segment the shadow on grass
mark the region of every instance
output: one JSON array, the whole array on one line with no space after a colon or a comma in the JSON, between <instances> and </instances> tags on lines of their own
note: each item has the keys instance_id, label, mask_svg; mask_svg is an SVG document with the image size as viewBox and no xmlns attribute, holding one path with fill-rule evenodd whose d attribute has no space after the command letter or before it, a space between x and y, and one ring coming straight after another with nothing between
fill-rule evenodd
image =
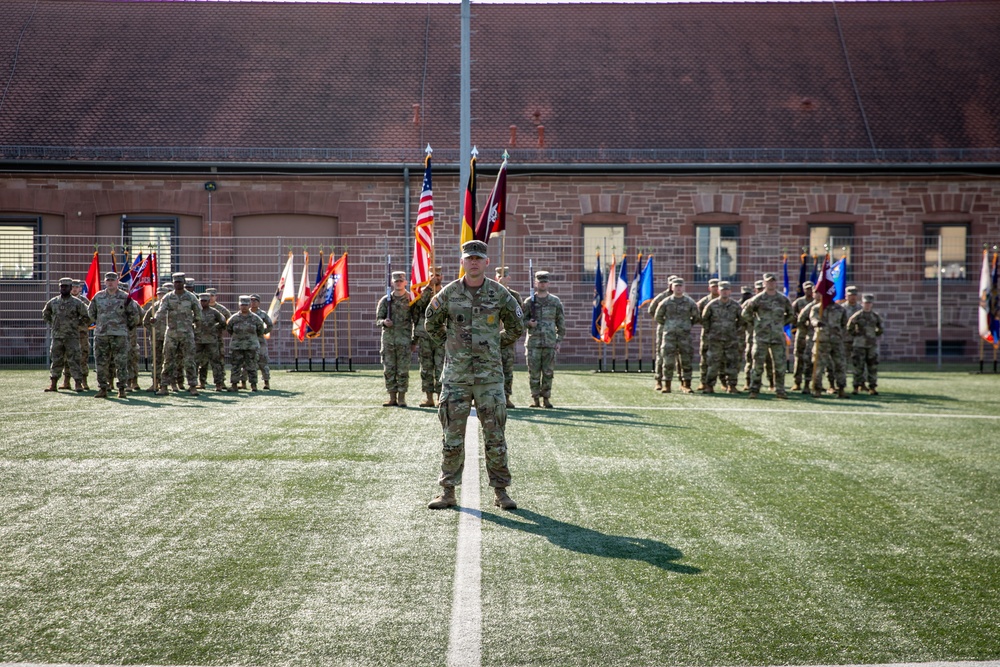
<instances>
[{"instance_id":1,"label":"shadow on grass","mask_svg":"<svg viewBox=\"0 0 1000 667\"><path fill-rule=\"evenodd\" d=\"M552 409L529 409L525 408L508 411L508 419L513 418L519 421L546 423L562 423L566 425L571 425L581 423L589 423L605 425L638 426L654 426L653 422L648 422L635 412L589 409L560 408ZM670 425L675 428L684 428L680 426ZM664 424L654 424L659 428Z\"/></svg>"},{"instance_id":2,"label":"shadow on grass","mask_svg":"<svg viewBox=\"0 0 1000 667\"><path fill-rule=\"evenodd\" d=\"M642 561L661 569L682 574L700 574L702 569L675 562L684 556L681 551L662 542L654 540L624 536L612 535L554 519L528 510L520 509L508 516L484 512L477 512L483 520L508 528L543 537L555 546L584 554L608 558ZM459 508L459 511L470 512L468 508Z\"/></svg>"}]
</instances>

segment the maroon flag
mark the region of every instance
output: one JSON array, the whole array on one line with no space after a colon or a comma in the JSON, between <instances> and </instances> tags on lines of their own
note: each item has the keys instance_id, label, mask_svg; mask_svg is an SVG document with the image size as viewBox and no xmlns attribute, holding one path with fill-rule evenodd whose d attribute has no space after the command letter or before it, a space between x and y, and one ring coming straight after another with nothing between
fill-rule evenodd
<instances>
[{"instance_id":1,"label":"maroon flag","mask_svg":"<svg viewBox=\"0 0 1000 667\"><path fill-rule=\"evenodd\" d=\"M507 155L505 151L505 156L493 188L481 213L475 229L475 239L486 242L491 238L505 231L506 199L506 185Z\"/></svg>"},{"instance_id":2,"label":"maroon flag","mask_svg":"<svg viewBox=\"0 0 1000 667\"><path fill-rule=\"evenodd\" d=\"M834 277L830 275L830 268L829 253L824 258L821 271L815 289L815 291L822 295L822 308L826 307L835 301L836 293L837 289Z\"/></svg>"},{"instance_id":3,"label":"maroon flag","mask_svg":"<svg viewBox=\"0 0 1000 667\"><path fill-rule=\"evenodd\" d=\"M156 268L156 257L155 253L150 253L143 261L134 275L129 290L129 297L141 307L154 298L157 290L158 276Z\"/></svg>"}]
</instances>

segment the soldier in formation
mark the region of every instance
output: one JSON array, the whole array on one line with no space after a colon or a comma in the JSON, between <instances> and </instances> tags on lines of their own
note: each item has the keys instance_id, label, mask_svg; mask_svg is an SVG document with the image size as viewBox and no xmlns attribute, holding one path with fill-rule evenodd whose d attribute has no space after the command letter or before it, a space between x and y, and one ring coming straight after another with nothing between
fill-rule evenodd
<instances>
[{"instance_id":1,"label":"soldier in formation","mask_svg":"<svg viewBox=\"0 0 1000 667\"><path fill-rule=\"evenodd\" d=\"M208 287L204 291L210 295L209 306L219 311L224 317L227 322L233 313L217 299L217 288ZM225 329L218 331L219 351L219 363L224 365L226 358ZM207 378L207 374L200 377L200 385L204 385ZM246 388L244 379L243 388Z\"/></svg>"},{"instance_id":2,"label":"soldier in formation","mask_svg":"<svg viewBox=\"0 0 1000 667\"><path fill-rule=\"evenodd\" d=\"M773 375L773 382L777 398L783 399L787 398L784 386L784 379L786 363L786 345L784 333L784 326L791 323L794 317L791 302L784 295L777 291L776 275L766 272L763 277L764 290L746 302L742 308L742 317L745 325L753 330L753 357L750 390L750 398L757 398L761 389L763 375L768 372L767 363L769 359Z\"/></svg>"},{"instance_id":3,"label":"soldier in formation","mask_svg":"<svg viewBox=\"0 0 1000 667\"><path fill-rule=\"evenodd\" d=\"M231 375L231 383L228 392L237 392L239 388L239 383L244 375L249 378L251 391L258 392L257 381L259 339L263 336L264 328L263 320L250 311L251 300L249 295L241 295L238 300L239 306L239 311L230 317L226 324L226 330L230 333Z\"/></svg>"},{"instance_id":4,"label":"soldier in formation","mask_svg":"<svg viewBox=\"0 0 1000 667\"><path fill-rule=\"evenodd\" d=\"M67 277L59 280L59 296L50 299L45 305L42 312L42 318L51 328L50 356L50 386L44 391L55 392L60 375L66 367L75 382L75 391L83 392L83 378L80 360L81 354L79 328L89 326L90 320L87 307L82 301L71 294L73 280Z\"/></svg>"},{"instance_id":5,"label":"soldier in formation","mask_svg":"<svg viewBox=\"0 0 1000 667\"><path fill-rule=\"evenodd\" d=\"M657 322L655 327L654 344L654 366L655 390L658 392L662 391L664 378L663 359L660 343L662 339L662 325ZM678 277L675 275L668 276L668 285L667 289L655 295L651 300L647 311L651 318L655 319L656 310L661 302L672 294L672 289L673 281Z\"/></svg>"},{"instance_id":6,"label":"soldier in formation","mask_svg":"<svg viewBox=\"0 0 1000 667\"><path fill-rule=\"evenodd\" d=\"M703 329L702 338L706 345L707 369L703 384L705 393L713 393L716 380L721 377L728 394L738 394L737 386L740 363L740 346L743 336L742 308L731 297L731 287L728 281L718 282L719 297L707 302L702 312L701 320Z\"/></svg>"},{"instance_id":7,"label":"soldier in formation","mask_svg":"<svg viewBox=\"0 0 1000 667\"><path fill-rule=\"evenodd\" d=\"M444 358L444 347L432 339L424 328L425 314L431 298L441 290L442 276L441 266L434 266L430 282L421 292L419 297L413 303L411 316L413 320L413 334L418 350L420 368L421 388L425 395L425 400L418 405L422 407L436 407L437 403L434 395L440 395L441 389L441 374Z\"/></svg>"},{"instance_id":8,"label":"soldier in formation","mask_svg":"<svg viewBox=\"0 0 1000 667\"><path fill-rule=\"evenodd\" d=\"M862 304L859 300L859 291L856 286L852 285L845 288L845 300L843 305L848 322L854 314L862 310ZM853 341L851 337L846 334L846 327L845 327L844 350L846 362L846 373L853 375Z\"/></svg>"},{"instance_id":9,"label":"soldier in formation","mask_svg":"<svg viewBox=\"0 0 1000 667\"><path fill-rule=\"evenodd\" d=\"M504 389L506 397L506 407L509 409L516 408L511 399L515 356L516 340L515 342L501 348L501 353L504 376ZM497 267L495 271L495 277L496 281L506 288L519 304L524 302L521 294L509 287L509 267Z\"/></svg>"},{"instance_id":10,"label":"soldier in formation","mask_svg":"<svg viewBox=\"0 0 1000 667\"><path fill-rule=\"evenodd\" d=\"M833 378L831 388L841 398L846 398L845 390L846 384L846 367L843 344L846 331L846 312L843 306L834 301L824 307L821 294L817 300L809 307L807 316L813 332L813 396L818 397L822 395L822 382L825 371L832 371Z\"/></svg>"},{"instance_id":11,"label":"soldier in formation","mask_svg":"<svg viewBox=\"0 0 1000 667\"><path fill-rule=\"evenodd\" d=\"M684 293L685 286L684 279L677 277L672 284L672 294L660 302L656 309L655 320L662 328L662 336L660 340L664 376L661 391L670 394L675 361L680 364L680 378L683 393L691 393L692 365L693 346L691 340L691 328L702 321L696 302Z\"/></svg>"},{"instance_id":12,"label":"soldier in formation","mask_svg":"<svg viewBox=\"0 0 1000 667\"><path fill-rule=\"evenodd\" d=\"M525 329L527 333L525 345L530 387L532 398L531 407L553 408L550 398L555 367L555 360L566 331L563 305L560 298L549 292L550 274L546 271L537 271L535 275L535 292L523 302L522 312L525 319Z\"/></svg>"},{"instance_id":13,"label":"soldier in formation","mask_svg":"<svg viewBox=\"0 0 1000 667\"><path fill-rule=\"evenodd\" d=\"M209 305L211 298L208 293L200 293L199 298L201 313L201 318L195 331L196 360L200 382L200 387L204 389L207 378L208 369L211 368L213 379L217 392L225 392L225 370L219 354L219 332L226 330L227 320L221 312Z\"/></svg>"},{"instance_id":14,"label":"soldier in formation","mask_svg":"<svg viewBox=\"0 0 1000 667\"><path fill-rule=\"evenodd\" d=\"M159 285L155 299L149 302L142 317L142 325L145 331L150 333L150 345L152 352L152 369L153 383L148 390L155 393L162 384L163 354L163 348L166 329L166 318L156 320L155 315L163 296L169 292L171 288L166 285Z\"/></svg>"},{"instance_id":15,"label":"soldier in formation","mask_svg":"<svg viewBox=\"0 0 1000 667\"><path fill-rule=\"evenodd\" d=\"M811 376L811 345L812 341L811 332L808 322L802 323L799 318L804 309L811 305L814 300L814 284L810 281L805 281L802 286L804 295L792 302L793 315L795 319L793 326L794 364L793 391L802 391L809 394L809 380Z\"/></svg>"},{"instance_id":16,"label":"soldier in formation","mask_svg":"<svg viewBox=\"0 0 1000 667\"><path fill-rule=\"evenodd\" d=\"M259 338L258 361L258 366L263 382L263 388L270 391L270 372L267 340L273 329L273 322L268 313L260 308L260 296L257 294L250 294L251 312L260 317L264 325L264 332Z\"/></svg>"},{"instance_id":17,"label":"soldier in formation","mask_svg":"<svg viewBox=\"0 0 1000 667\"><path fill-rule=\"evenodd\" d=\"M175 290L164 295L154 317L153 323L162 318L166 318L167 322L164 338L164 354L163 379L157 395L168 395L167 382L171 383L174 391L179 391L186 375L188 383L188 391L191 396L198 396L198 373L195 352L195 329L201 322L201 306L198 298L191 292L186 289L186 276L182 273L174 273L171 279Z\"/></svg>"},{"instance_id":18,"label":"soldier in formation","mask_svg":"<svg viewBox=\"0 0 1000 667\"><path fill-rule=\"evenodd\" d=\"M112 372L118 377L118 398L127 398L126 389L129 383L128 354L128 331L138 326L140 315L139 307L125 292L119 289L119 275L115 272L107 272L105 276L105 289L100 291L95 295L88 307L89 318L95 323L94 347L99 388L95 398L106 398L112 383Z\"/></svg>"},{"instance_id":19,"label":"soldier in formation","mask_svg":"<svg viewBox=\"0 0 1000 667\"><path fill-rule=\"evenodd\" d=\"M82 380L81 384L84 390L89 390L88 378L89 376L89 358L91 351L90 339L89 332L91 323L88 318L87 322L80 324L80 365ZM85 306L89 306L90 301L82 292L82 281L72 279L71 295L83 302ZM63 382L60 389L70 389L70 384L71 372L68 363L63 370Z\"/></svg>"},{"instance_id":20,"label":"soldier in formation","mask_svg":"<svg viewBox=\"0 0 1000 667\"><path fill-rule=\"evenodd\" d=\"M428 509L442 509L457 505L454 487L461 483L465 460L465 431L473 400L483 430L486 467L490 486L494 488L494 504L505 510L517 509L517 505L506 492L511 483L505 429L507 414L504 391L501 348L512 344L522 333L524 326L521 306L502 285L484 276L489 263L486 242L469 241L462 245L464 277L451 283L432 298L426 313L425 328L432 337L445 346L446 352L442 377L442 391L438 411L443 431L442 463L438 483L443 491L428 504Z\"/></svg>"},{"instance_id":21,"label":"soldier in formation","mask_svg":"<svg viewBox=\"0 0 1000 667\"><path fill-rule=\"evenodd\" d=\"M707 376L708 367L707 350L707 340L704 329L702 328L699 344L699 374L700 384L698 390L703 392L706 388L705 379ZM703 313L705 307L710 301L719 297L719 279L713 278L708 281L709 293L697 301L698 312Z\"/></svg>"},{"instance_id":22,"label":"soldier in formation","mask_svg":"<svg viewBox=\"0 0 1000 667\"><path fill-rule=\"evenodd\" d=\"M376 324L381 330L381 356L388 399L382 406L386 407L393 406L406 407L405 396L408 389L410 360L416 346L413 334L413 319L410 306L412 297L406 286L405 272L400 271L391 273L392 288L390 293L380 299L377 307Z\"/></svg>"},{"instance_id":23,"label":"soldier in formation","mask_svg":"<svg viewBox=\"0 0 1000 667\"><path fill-rule=\"evenodd\" d=\"M864 294L862 298L862 309L848 319L847 328L848 339L852 341L853 356L853 393L857 394L866 389L870 395L877 395L879 353L878 348L878 339L883 333L883 319L874 309L874 294Z\"/></svg>"}]
</instances>

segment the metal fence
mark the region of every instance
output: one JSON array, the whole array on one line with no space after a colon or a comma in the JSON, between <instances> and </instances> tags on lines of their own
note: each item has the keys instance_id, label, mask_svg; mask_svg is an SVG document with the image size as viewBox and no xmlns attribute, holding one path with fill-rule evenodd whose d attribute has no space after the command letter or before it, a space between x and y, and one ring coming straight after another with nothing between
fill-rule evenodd
<instances>
[{"instance_id":1,"label":"metal fence","mask_svg":"<svg viewBox=\"0 0 1000 667\"><path fill-rule=\"evenodd\" d=\"M375 305L386 290L387 255L393 270L409 271L412 240L382 236L306 238L276 236L248 238L177 237L171 251L172 266L163 268L163 281L171 269L195 278L195 291L216 287L220 302L235 311L238 295L258 293L266 310L289 252L293 252L295 290L305 269L310 285L315 282L320 259L348 252L350 297L329 316L319 336L299 343L292 335L290 321L293 304L284 303L268 346L273 366L325 370L373 366L379 364L379 333L374 322ZM932 357L928 337L942 321L947 338L945 356L966 360L977 358L977 296L984 239L965 238L963 248L943 247L941 305L937 307L937 236L889 241L865 238L833 239L834 258L849 253L848 281L878 295L878 307L892 333L883 344L883 359L921 360ZM557 235L490 241L491 263L511 266L511 286L527 297L532 287L528 268L549 270L553 276L552 289L565 302L568 333L560 359L566 363L591 364L597 361L652 358L652 323L646 315L641 318L638 338L626 347L619 335L609 347L593 342L590 333L594 296L594 248L583 248L579 237ZM111 248L122 254L120 239L107 237L38 236L31 261L21 261L16 272L4 270L0 279L0 364L7 366L41 366L47 362L48 331L40 317L45 302L58 293L57 282L62 275L83 279L97 247L103 272L111 269ZM740 285L753 283L764 270L776 273L782 283L783 257L786 253L793 299L799 275L799 253L809 239L756 236L739 240L734 273L734 296L738 297ZM637 249L654 258L657 290L665 288L666 276L675 273L688 279L688 293L696 299L707 293L706 285L692 278L709 274L699 263L694 240L687 237L628 242L629 273L635 275ZM457 276L459 257L457 239L442 239L439 231L438 248L449 248L438 256L446 282ZM621 256L621 248L608 248L603 254L605 278L611 253ZM14 253L0 236L0 258ZM148 253L149 248L132 248L129 253ZM309 265L304 267L303 250L309 252ZM144 359L149 345L141 344Z\"/></svg>"}]
</instances>

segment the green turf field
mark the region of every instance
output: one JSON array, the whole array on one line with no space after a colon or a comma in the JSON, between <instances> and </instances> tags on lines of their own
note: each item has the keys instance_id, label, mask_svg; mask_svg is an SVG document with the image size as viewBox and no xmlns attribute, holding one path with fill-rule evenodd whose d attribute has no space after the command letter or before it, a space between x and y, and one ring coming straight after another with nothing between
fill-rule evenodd
<instances>
[{"instance_id":1,"label":"green turf field","mask_svg":"<svg viewBox=\"0 0 1000 667\"><path fill-rule=\"evenodd\" d=\"M748 665L873 663L1000 659L1000 376L893 370L882 372L879 397L774 399L653 393L650 376L557 371L552 410L513 410L507 428L517 512L495 511L481 473L482 665ZM427 511L440 461L440 425L433 409L383 409L382 373L274 373L272 392L95 400L92 392L45 394L46 371L1 371L2 425L0 432L0 662L229 665L444 665L448 649L460 511ZM514 402L526 405L527 374L517 373Z\"/></svg>"}]
</instances>

